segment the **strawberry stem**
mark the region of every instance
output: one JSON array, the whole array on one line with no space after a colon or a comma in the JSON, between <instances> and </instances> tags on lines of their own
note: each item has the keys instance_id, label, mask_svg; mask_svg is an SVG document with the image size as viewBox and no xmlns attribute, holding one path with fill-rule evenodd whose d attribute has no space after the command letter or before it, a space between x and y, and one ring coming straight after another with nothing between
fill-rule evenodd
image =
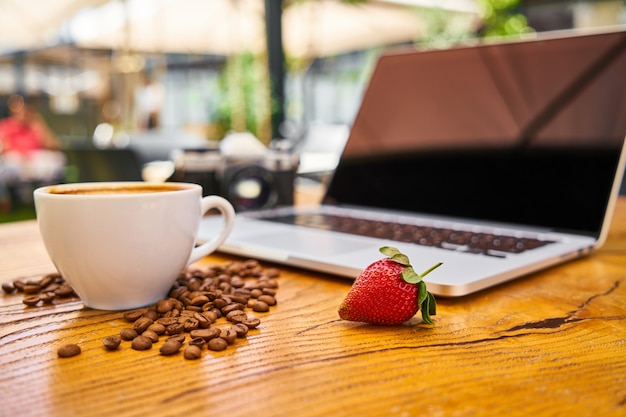
<instances>
[{"instance_id":1,"label":"strawberry stem","mask_svg":"<svg viewBox=\"0 0 626 417\"><path fill-rule=\"evenodd\" d=\"M442 265L442 262L440 262L432 266L425 271L418 275L422 278L431 272L435 269Z\"/></svg>"}]
</instances>

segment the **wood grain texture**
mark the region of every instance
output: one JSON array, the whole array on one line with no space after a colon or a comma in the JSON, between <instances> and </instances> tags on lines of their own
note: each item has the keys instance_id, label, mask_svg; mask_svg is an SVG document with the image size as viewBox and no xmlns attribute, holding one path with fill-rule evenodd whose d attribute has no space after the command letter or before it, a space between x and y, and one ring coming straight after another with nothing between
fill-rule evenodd
<instances>
[{"instance_id":1,"label":"wood grain texture","mask_svg":"<svg viewBox=\"0 0 626 417\"><path fill-rule=\"evenodd\" d=\"M398 327L380 327L338 320L337 308L350 287L349 281L327 275L282 267L276 306L268 313L257 313L262 325L221 353L204 352L200 361L187 361L179 354L168 358L158 354L158 344L147 352L134 351L126 341L118 351L108 352L102 347L103 338L127 326L120 313L85 309L79 300L45 307L24 307L19 294L0 297L0 416L257 416L495 416L626 416L626 200L620 200L607 244L594 255L460 299L439 298L434 327L421 324L418 317ZM0 226L0 282L53 271L33 221ZM55 351L62 343L79 343L83 353L73 358L59 359ZM235 258L214 255L199 262L199 266L222 264Z\"/></svg>"}]
</instances>

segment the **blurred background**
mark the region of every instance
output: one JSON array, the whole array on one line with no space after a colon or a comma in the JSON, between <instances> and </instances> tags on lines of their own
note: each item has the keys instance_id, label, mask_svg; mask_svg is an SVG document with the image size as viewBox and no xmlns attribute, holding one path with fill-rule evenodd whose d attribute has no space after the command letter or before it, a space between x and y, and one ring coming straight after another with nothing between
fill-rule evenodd
<instances>
[{"instance_id":1,"label":"blurred background","mask_svg":"<svg viewBox=\"0 0 626 417\"><path fill-rule=\"evenodd\" d=\"M11 153L11 141L4 141L0 153L0 222L34 217L31 198L32 188L45 183L116 179L166 179L172 175L177 157L190 157L191 150L214 150L233 133L244 133L268 148L277 139L284 139L299 158L292 166L297 177L318 179L333 168L347 136L375 60L383 52L394 47L443 48L466 43L543 31L626 24L626 0L371 0L0 0L0 136L23 125L2 122L18 116L35 126L33 132L47 139L38 141L32 132L29 149ZM40 159L28 157L37 147L44 151Z\"/></svg>"}]
</instances>

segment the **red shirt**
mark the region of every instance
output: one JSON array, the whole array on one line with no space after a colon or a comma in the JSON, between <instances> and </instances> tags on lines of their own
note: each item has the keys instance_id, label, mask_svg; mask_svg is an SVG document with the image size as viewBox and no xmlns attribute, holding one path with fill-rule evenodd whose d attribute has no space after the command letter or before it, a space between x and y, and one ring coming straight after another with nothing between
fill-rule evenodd
<instances>
[{"instance_id":1,"label":"red shirt","mask_svg":"<svg viewBox=\"0 0 626 417\"><path fill-rule=\"evenodd\" d=\"M28 124L24 124L13 118L6 118L0 121L0 139L2 142L2 147L4 151L17 151L26 154L32 151L44 148L43 138L45 134L42 128L34 123Z\"/></svg>"}]
</instances>

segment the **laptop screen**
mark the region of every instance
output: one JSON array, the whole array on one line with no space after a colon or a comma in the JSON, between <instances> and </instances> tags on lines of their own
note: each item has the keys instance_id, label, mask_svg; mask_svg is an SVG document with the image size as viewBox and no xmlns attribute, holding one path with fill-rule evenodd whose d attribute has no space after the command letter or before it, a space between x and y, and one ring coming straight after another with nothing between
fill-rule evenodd
<instances>
[{"instance_id":1,"label":"laptop screen","mask_svg":"<svg viewBox=\"0 0 626 417\"><path fill-rule=\"evenodd\" d=\"M421 52L415 50L389 53L380 58L372 75L340 162L329 185L325 202L329 203L386 208L423 213L547 227L559 230L597 235L602 225L626 132L626 31L617 31L609 33L544 35L527 40Z\"/></svg>"}]
</instances>

